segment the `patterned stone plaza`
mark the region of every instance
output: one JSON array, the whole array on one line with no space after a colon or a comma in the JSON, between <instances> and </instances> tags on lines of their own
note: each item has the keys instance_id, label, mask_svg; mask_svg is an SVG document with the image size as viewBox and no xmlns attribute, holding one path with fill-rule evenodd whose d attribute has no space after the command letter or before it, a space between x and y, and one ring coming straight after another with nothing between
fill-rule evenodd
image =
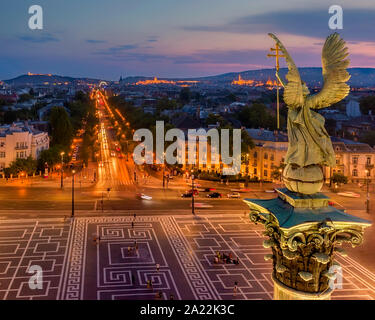
<instances>
[{"instance_id":1,"label":"patterned stone plaza","mask_svg":"<svg viewBox=\"0 0 375 320\"><path fill-rule=\"evenodd\" d=\"M263 227L252 224L247 216L232 214L208 215L138 216L134 220L134 216L77 218L73 221L60 219L20 220L1 220L0 225L0 299L154 299L157 292L162 292L164 299L169 299L171 294L177 299L272 299L273 289L270 275L272 269L271 262L264 261L264 255L270 251L263 248ZM349 257L336 256L343 269L343 287L334 292L333 299L375 299L375 275ZM27 271L31 265L40 265L43 271L43 289L29 289L30 275ZM217 251L227 254L239 259L239 264L213 263ZM98 245L93 240L95 234L101 237ZM238 284L236 297L233 292L235 280ZM152 280L152 288L147 287L147 280ZM161 269L155 268L158 263Z\"/></svg>"}]
</instances>

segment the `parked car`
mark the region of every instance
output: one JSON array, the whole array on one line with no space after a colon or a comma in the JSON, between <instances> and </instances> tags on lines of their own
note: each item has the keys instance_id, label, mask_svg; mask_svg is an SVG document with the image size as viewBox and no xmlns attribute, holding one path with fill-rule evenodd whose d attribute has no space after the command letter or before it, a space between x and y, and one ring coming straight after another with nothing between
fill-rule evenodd
<instances>
[{"instance_id":1,"label":"parked car","mask_svg":"<svg viewBox=\"0 0 375 320\"><path fill-rule=\"evenodd\" d=\"M185 198L190 198L194 195L193 194L192 192L186 192L180 195L182 196L180 197Z\"/></svg>"},{"instance_id":2,"label":"parked car","mask_svg":"<svg viewBox=\"0 0 375 320\"><path fill-rule=\"evenodd\" d=\"M222 194L221 194L217 192L213 192L213 193L207 195L208 198L222 198Z\"/></svg>"},{"instance_id":3,"label":"parked car","mask_svg":"<svg viewBox=\"0 0 375 320\"><path fill-rule=\"evenodd\" d=\"M198 195L199 194L198 189L193 189L195 190L191 189L185 192L195 193L194 194L194 195Z\"/></svg>"},{"instance_id":4,"label":"parked car","mask_svg":"<svg viewBox=\"0 0 375 320\"><path fill-rule=\"evenodd\" d=\"M240 193L238 192L233 192L226 195L228 196L226 197L231 198L240 198Z\"/></svg>"}]
</instances>

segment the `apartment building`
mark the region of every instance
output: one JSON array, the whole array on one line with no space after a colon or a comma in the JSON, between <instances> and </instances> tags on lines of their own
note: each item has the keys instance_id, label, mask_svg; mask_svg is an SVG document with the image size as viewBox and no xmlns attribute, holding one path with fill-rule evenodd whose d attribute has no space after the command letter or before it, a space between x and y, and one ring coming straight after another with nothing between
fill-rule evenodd
<instances>
[{"instance_id":1,"label":"apartment building","mask_svg":"<svg viewBox=\"0 0 375 320\"><path fill-rule=\"evenodd\" d=\"M49 148L49 138L48 133L37 130L32 124L32 122L19 122L9 125L4 125L0 126L0 170L1 170L9 166L11 162L15 161L18 158L26 158L30 156L35 159L37 159L42 151Z\"/></svg>"},{"instance_id":2,"label":"apartment building","mask_svg":"<svg viewBox=\"0 0 375 320\"><path fill-rule=\"evenodd\" d=\"M286 133L261 129L245 129L254 142L255 147L246 154L242 154L241 165L241 175L247 175L251 178L257 177L259 179L265 181L273 181L272 172L281 166L284 162L288 147L288 138ZM367 179L375 179L375 150L367 144L339 138L332 137L332 142L336 157L336 166L333 168L324 167L324 174L327 182L334 173L341 173L348 177L349 181L354 183L363 182ZM197 138L196 153L196 165L183 165L183 169L188 171L194 168L203 172L213 172L222 173L226 165L221 162L217 164L211 164L211 149L209 145L203 151L202 159L205 161L200 162L198 140ZM187 162L188 153L187 141L186 144L185 157ZM206 137L201 137L204 142Z\"/></svg>"}]
</instances>

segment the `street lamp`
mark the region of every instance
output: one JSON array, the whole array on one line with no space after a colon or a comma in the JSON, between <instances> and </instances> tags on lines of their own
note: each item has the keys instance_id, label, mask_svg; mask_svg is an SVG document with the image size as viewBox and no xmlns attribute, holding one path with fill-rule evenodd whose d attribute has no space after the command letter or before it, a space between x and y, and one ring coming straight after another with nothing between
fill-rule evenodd
<instances>
[{"instance_id":1,"label":"street lamp","mask_svg":"<svg viewBox=\"0 0 375 320\"><path fill-rule=\"evenodd\" d=\"M192 214L195 215L194 200L194 177L195 179L193 172L195 171L191 170L192 176L191 174L192 184Z\"/></svg>"},{"instance_id":2,"label":"street lamp","mask_svg":"<svg viewBox=\"0 0 375 320\"><path fill-rule=\"evenodd\" d=\"M370 170L371 170L369 166L368 169L365 170L366 178L366 212L369 213L370 211L370 204L369 187L369 182Z\"/></svg>"},{"instance_id":3,"label":"street lamp","mask_svg":"<svg viewBox=\"0 0 375 320\"><path fill-rule=\"evenodd\" d=\"M74 180L75 170L72 170L72 209L71 218L74 218Z\"/></svg>"},{"instance_id":4,"label":"street lamp","mask_svg":"<svg viewBox=\"0 0 375 320\"><path fill-rule=\"evenodd\" d=\"M247 153L246 156L246 181L245 185L247 189L248 186L248 182L249 172L249 153Z\"/></svg>"},{"instance_id":5,"label":"street lamp","mask_svg":"<svg viewBox=\"0 0 375 320\"><path fill-rule=\"evenodd\" d=\"M165 152L163 152L163 189L165 186Z\"/></svg>"},{"instance_id":6,"label":"street lamp","mask_svg":"<svg viewBox=\"0 0 375 320\"><path fill-rule=\"evenodd\" d=\"M65 153L66 152L62 152L60 153L61 157L61 190L63 187L63 157Z\"/></svg>"}]
</instances>

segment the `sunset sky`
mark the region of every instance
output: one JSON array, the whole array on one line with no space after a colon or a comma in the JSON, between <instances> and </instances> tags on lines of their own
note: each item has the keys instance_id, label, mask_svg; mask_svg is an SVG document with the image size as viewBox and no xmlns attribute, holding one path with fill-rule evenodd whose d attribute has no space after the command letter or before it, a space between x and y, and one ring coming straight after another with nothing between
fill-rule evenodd
<instances>
[{"instance_id":1,"label":"sunset sky","mask_svg":"<svg viewBox=\"0 0 375 320\"><path fill-rule=\"evenodd\" d=\"M375 0L338 0L331 3L326 0L270 0L266 1L250 0L131 0L65 0L61 1L53 0L2 0L0 6L0 79L8 79L28 72L93 77L116 80L120 77L135 75L170 77L206 76L234 71L273 67L274 61L265 56L273 43L266 33L272 32L278 35L299 67L306 66L320 66L321 50L325 37L334 32L328 28L328 7L333 4L341 5L344 10L344 29L339 32L347 42L351 55L351 67L375 67ZM28 25L28 7L34 4L42 5L44 12L44 30L29 30Z\"/></svg>"}]
</instances>

